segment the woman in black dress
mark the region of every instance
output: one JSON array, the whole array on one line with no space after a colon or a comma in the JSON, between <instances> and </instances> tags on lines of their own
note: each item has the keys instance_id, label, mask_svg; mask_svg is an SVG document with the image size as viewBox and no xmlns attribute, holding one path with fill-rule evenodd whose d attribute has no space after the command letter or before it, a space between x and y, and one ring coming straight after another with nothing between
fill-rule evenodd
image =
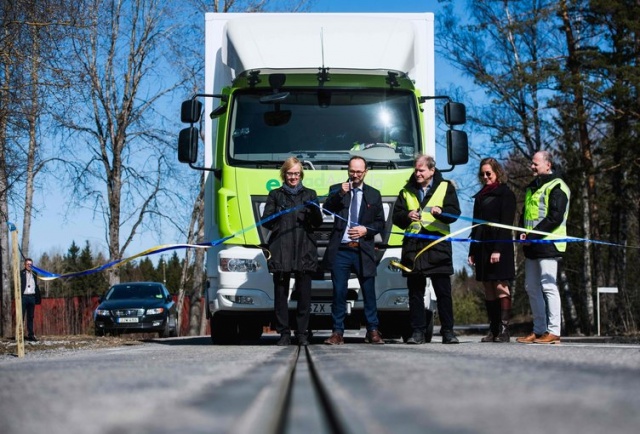
<instances>
[{"instance_id":1,"label":"woman in black dress","mask_svg":"<svg viewBox=\"0 0 640 434\"><path fill-rule=\"evenodd\" d=\"M490 324L489 334L481 339L481 342L509 342L510 338L508 329L511 311L510 282L515 278L514 255L514 246L512 242L512 230L483 224L472 228L470 239L480 241L470 243L468 263L475 268L476 280L482 282L485 290L485 302ZM483 187L474 197L473 222L486 221L512 226L514 222L516 206L516 197L506 184L506 175L500 164L493 158L486 158L481 161L478 176Z\"/></svg>"}]
</instances>

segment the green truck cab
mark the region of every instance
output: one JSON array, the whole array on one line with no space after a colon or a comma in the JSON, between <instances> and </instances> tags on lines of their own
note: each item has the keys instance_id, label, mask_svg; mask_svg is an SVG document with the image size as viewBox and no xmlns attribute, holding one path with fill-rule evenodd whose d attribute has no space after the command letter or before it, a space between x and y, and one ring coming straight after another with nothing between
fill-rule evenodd
<instances>
[{"instance_id":1,"label":"green truck cab","mask_svg":"<svg viewBox=\"0 0 640 434\"><path fill-rule=\"evenodd\" d=\"M414 156L419 153L435 154L435 101L434 90L433 14L411 14L210 14L206 15L205 91L182 103L181 119L191 125L180 132L178 160L205 172L205 235L215 245L207 252L207 311L213 343L224 344L259 338L273 318L273 283L267 267L265 248L270 232L259 224L269 190L280 187L279 169L285 159L294 155L305 165L304 185L317 191L322 205L331 185L347 180L347 162L357 154L367 159L369 171L365 182L381 191L387 225L376 241L378 265L376 283L377 303L381 330L385 337L408 337L411 333L408 317L408 296L405 277L390 263L399 258L403 232L392 225L390 216L396 196L413 171ZM329 270L318 270L313 280L311 329L331 329L331 307L332 287ZM449 165L467 163L467 134L452 127L465 122L464 106L449 101L445 106ZM349 282L347 327L358 329L363 322L363 302L355 275ZM320 259L325 252L334 217L325 212L323 224L315 231ZM428 290L425 303L432 330L436 296ZM197 166L199 141L204 137L204 163ZM289 306L295 309L295 296Z\"/></svg>"}]
</instances>

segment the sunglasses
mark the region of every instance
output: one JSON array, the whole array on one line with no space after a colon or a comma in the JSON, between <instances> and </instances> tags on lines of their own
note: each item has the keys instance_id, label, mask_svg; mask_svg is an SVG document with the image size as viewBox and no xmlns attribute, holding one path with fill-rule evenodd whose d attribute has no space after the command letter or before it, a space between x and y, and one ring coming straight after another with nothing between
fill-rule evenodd
<instances>
[{"instance_id":1,"label":"sunglasses","mask_svg":"<svg viewBox=\"0 0 640 434\"><path fill-rule=\"evenodd\" d=\"M487 172L482 172L481 175L483 177L489 177L494 173L489 171Z\"/></svg>"}]
</instances>

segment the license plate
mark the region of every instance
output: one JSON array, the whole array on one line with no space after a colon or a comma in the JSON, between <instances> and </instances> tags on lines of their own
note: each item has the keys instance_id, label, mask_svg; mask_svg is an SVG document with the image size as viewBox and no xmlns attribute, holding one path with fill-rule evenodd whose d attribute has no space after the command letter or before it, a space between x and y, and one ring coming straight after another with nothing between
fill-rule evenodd
<instances>
[{"instance_id":1,"label":"license plate","mask_svg":"<svg viewBox=\"0 0 640 434\"><path fill-rule=\"evenodd\" d=\"M119 318L118 321L118 323L138 323L139 321L139 319L137 318Z\"/></svg>"},{"instance_id":2,"label":"license plate","mask_svg":"<svg viewBox=\"0 0 640 434\"><path fill-rule=\"evenodd\" d=\"M330 315L331 313L331 304L329 303L311 303L311 313L317 315Z\"/></svg>"}]
</instances>

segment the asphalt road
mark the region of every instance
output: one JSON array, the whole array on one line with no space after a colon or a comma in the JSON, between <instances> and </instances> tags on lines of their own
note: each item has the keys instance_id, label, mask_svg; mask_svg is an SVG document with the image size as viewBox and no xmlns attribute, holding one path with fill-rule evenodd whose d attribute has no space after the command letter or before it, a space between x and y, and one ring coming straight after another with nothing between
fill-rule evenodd
<instances>
[{"instance_id":1,"label":"asphalt road","mask_svg":"<svg viewBox=\"0 0 640 434\"><path fill-rule=\"evenodd\" d=\"M640 346L627 344L577 343L566 342L559 345L479 344L479 336L461 336L461 345L443 345L438 342L414 347L395 342L382 346L365 345L358 336L346 339L347 344L339 347L311 345L311 353L323 380L342 415L357 421L355 432L368 433L637 433L640 426ZM29 353L23 358L0 357L0 433L11 433L216 433L237 432L253 402L260 397L261 391L269 388L274 375L289 359L296 348L275 347L276 336L267 336L252 345L230 346L211 346L207 337L158 340L135 346L107 349Z\"/></svg>"}]
</instances>

